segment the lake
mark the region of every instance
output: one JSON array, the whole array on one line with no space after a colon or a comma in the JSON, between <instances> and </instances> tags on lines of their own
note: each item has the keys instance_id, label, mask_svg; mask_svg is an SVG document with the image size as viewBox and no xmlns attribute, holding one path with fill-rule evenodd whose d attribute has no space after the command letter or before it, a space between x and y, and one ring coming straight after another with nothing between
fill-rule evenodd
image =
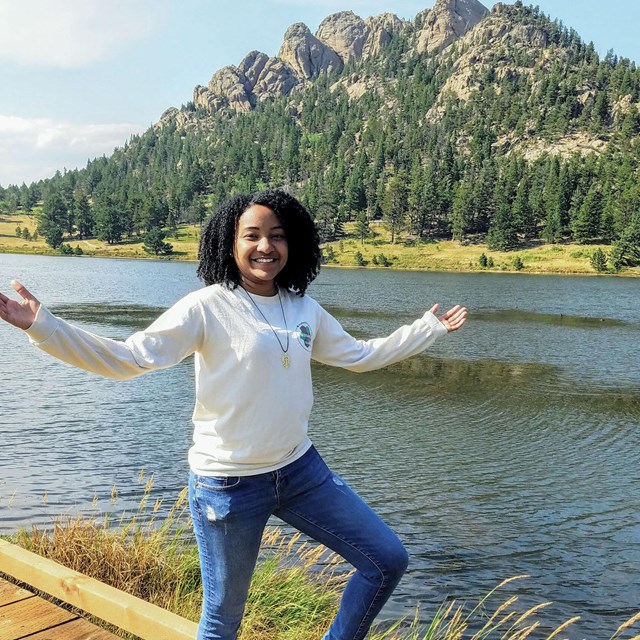
<instances>
[{"instance_id":1,"label":"lake","mask_svg":"<svg viewBox=\"0 0 640 640\"><path fill-rule=\"evenodd\" d=\"M520 274L458 274L325 269L308 292L339 318L347 330L360 337L383 335L414 319L437 301L443 311L458 302L471 310L465 329L440 340L426 353L381 371L357 374L314 365L316 399L310 435L325 458L398 532L410 550L412 564L382 617L412 616L418 604L426 621L443 600L454 597L474 603L505 578L525 573L530 577L508 585L498 602L515 593L524 607L552 600L540 617L550 627L578 614L582 618L563 638L610 638L617 626L640 609L640 287L640 280L620 278L532 276ZM3 323L0 327L2 366L0 374L0 534L35 524L47 527L59 513L132 508L140 498L139 471L156 476L152 495L172 504L186 482L194 394L192 361L127 382L108 381L58 362L33 347L21 332ZM123 339L185 294L200 285L191 263L0 255L0 290L7 292L11 278L17 277L57 314L97 333ZM110 500L114 484L120 495L116 508Z\"/></svg>"}]
</instances>

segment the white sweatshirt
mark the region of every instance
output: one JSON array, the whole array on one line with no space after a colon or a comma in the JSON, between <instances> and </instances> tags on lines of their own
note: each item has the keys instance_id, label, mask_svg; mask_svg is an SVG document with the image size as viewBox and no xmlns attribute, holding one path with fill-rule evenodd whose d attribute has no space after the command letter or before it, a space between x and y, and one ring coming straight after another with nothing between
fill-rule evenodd
<instances>
[{"instance_id":1,"label":"white sweatshirt","mask_svg":"<svg viewBox=\"0 0 640 640\"><path fill-rule=\"evenodd\" d=\"M307 432L313 400L310 359L359 372L380 368L421 352L448 331L430 311L410 325L402 326L387 337L363 341L351 337L333 317L311 298L280 291L287 331L278 297L252 296L270 325L265 320L242 288L231 290L222 285L213 285L190 293L165 312L146 329L135 333L124 342L98 336L55 317L42 305L32 326L27 330L30 340L42 350L72 365L104 376L125 379L171 366L195 352L196 401L193 414L194 434L189 456L190 467L196 474L231 476L251 475L275 470L301 457L311 445ZM287 349L291 365L286 369L282 364L283 349Z\"/></svg>"}]
</instances>

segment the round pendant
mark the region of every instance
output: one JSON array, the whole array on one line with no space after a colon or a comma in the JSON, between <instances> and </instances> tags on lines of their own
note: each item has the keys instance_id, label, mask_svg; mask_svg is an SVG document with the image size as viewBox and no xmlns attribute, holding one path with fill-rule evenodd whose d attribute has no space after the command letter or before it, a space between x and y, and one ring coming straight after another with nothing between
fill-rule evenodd
<instances>
[{"instance_id":1,"label":"round pendant","mask_svg":"<svg viewBox=\"0 0 640 640\"><path fill-rule=\"evenodd\" d=\"M281 358L282 364L282 365L285 369L289 367L290 365L290 359L289 357L286 353L282 355L282 360Z\"/></svg>"}]
</instances>

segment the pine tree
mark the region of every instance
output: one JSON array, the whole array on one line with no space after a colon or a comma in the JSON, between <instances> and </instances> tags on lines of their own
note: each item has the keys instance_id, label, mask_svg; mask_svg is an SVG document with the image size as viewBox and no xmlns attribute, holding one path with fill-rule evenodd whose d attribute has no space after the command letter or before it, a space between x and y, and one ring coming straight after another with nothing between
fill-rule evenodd
<instances>
[{"instance_id":1,"label":"pine tree","mask_svg":"<svg viewBox=\"0 0 640 640\"><path fill-rule=\"evenodd\" d=\"M474 200L473 187L470 181L462 180L455 186L451 213L449 219L454 239L460 240L464 239L466 235L472 231L473 213Z\"/></svg>"},{"instance_id":2,"label":"pine tree","mask_svg":"<svg viewBox=\"0 0 640 640\"><path fill-rule=\"evenodd\" d=\"M511 213L509 205L506 201L498 206L496 214L491 222L491 226L487 235L487 243L490 249L504 251L514 248L518 242L517 232L514 223L514 219Z\"/></svg>"},{"instance_id":3,"label":"pine tree","mask_svg":"<svg viewBox=\"0 0 640 640\"><path fill-rule=\"evenodd\" d=\"M536 237L537 233L537 223L530 202L530 197L529 186L527 181L524 177L518 186L511 210L514 221L514 226L526 242Z\"/></svg>"},{"instance_id":4,"label":"pine tree","mask_svg":"<svg viewBox=\"0 0 640 640\"><path fill-rule=\"evenodd\" d=\"M382 207L383 211L383 220L391 235L390 243L394 244L398 233L404 228L407 216L408 195L407 178L405 172L390 178L386 188Z\"/></svg>"},{"instance_id":5,"label":"pine tree","mask_svg":"<svg viewBox=\"0 0 640 640\"><path fill-rule=\"evenodd\" d=\"M557 156L549 163L548 176L547 182L544 188L543 200L546 213L543 233L546 240L551 243L555 243L561 240L563 235L562 208L562 198L559 175L560 171L560 165Z\"/></svg>"},{"instance_id":6,"label":"pine tree","mask_svg":"<svg viewBox=\"0 0 640 640\"><path fill-rule=\"evenodd\" d=\"M420 166L414 167L412 178L407 199L407 203L409 214L409 230L420 239L430 235L436 227L436 220L438 209L438 197L433 164L424 169Z\"/></svg>"},{"instance_id":7,"label":"pine tree","mask_svg":"<svg viewBox=\"0 0 640 640\"><path fill-rule=\"evenodd\" d=\"M495 212L495 195L497 176L497 168L495 162L491 157L483 162L481 167L477 176L473 181L473 193L470 213L472 222L470 230L474 233L485 234L489 228L491 220Z\"/></svg>"},{"instance_id":8,"label":"pine tree","mask_svg":"<svg viewBox=\"0 0 640 640\"><path fill-rule=\"evenodd\" d=\"M602 214L602 196L599 190L596 186L592 186L589 190L580 208L576 217L572 222L571 228L573 233L573 237L576 242L583 243L589 242L598 236L600 229L600 222Z\"/></svg>"},{"instance_id":9,"label":"pine tree","mask_svg":"<svg viewBox=\"0 0 640 640\"><path fill-rule=\"evenodd\" d=\"M165 255L171 253L173 250L173 246L169 243L164 242L167 234L156 226L145 234L144 241L144 250L155 255Z\"/></svg>"},{"instance_id":10,"label":"pine tree","mask_svg":"<svg viewBox=\"0 0 640 640\"><path fill-rule=\"evenodd\" d=\"M44 237L47 244L54 248L58 248L62 242L63 238L63 229L65 228L67 220L67 204L61 193L61 192L54 190L44 199L42 212L38 218L37 227L37 231Z\"/></svg>"},{"instance_id":11,"label":"pine tree","mask_svg":"<svg viewBox=\"0 0 640 640\"><path fill-rule=\"evenodd\" d=\"M101 193L96 198L94 206L94 212L97 236L101 240L105 241L109 244L114 244L120 242L124 231L121 214L115 203L115 199L111 196L105 193Z\"/></svg>"},{"instance_id":12,"label":"pine tree","mask_svg":"<svg viewBox=\"0 0 640 640\"><path fill-rule=\"evenodd\" d=\"M356 221L356 234L360 239L362 244L364 244L364 240L370 236L371 232L369 226L369 222L365 212L361 212L357 214Z\"/></svg>"},{"instance_id":13,"label":"pine tree","mask_svg":"<svg viewBox=\"0 0 640 640\"><path fill-rule=\"evenodd\" d=\"M79 238L84 238L92 236L94 231L94 219L89 200L85 193L81 190L77 190L74 194L72 206L74 211L74 217Z\"/></svg>"},{"instance_id":14,"label":"pine tree","mask_svg":"<svg viewBox=\"0 0 640 640\"><path fill-rule=\"evenodd\" d=\"M640 264L640 212L634 218L628 228L624 231L619 239L614 243L611 254L611 261L612 267L616 272L624 266L634 267Z\"/></svg>"}]
</instances>

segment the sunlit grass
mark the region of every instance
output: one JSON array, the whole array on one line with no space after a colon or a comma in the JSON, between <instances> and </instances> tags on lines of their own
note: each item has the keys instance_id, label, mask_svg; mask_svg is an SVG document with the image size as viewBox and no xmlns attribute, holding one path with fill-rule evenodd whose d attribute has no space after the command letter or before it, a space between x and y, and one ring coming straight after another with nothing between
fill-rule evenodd
<instances>
[{"instance_id":1,"label":"sunlit grass","mask_svg":"<svg viewBox=\"0 0 640 640\"><path fill-rule=\"evenodd\" d=\"M27 228L31 235L36 231L36 220L33 213L29 214L20 212L15 214L0 213L0 252L11 253L20 253L46 255L53 255L58 253L47 246L43 239L35 241L25 239L16 235L16 228L19 227L22 229Z\"/></svg>"},{"instance_id":2,"label":"sunlit grass","mask_svg":"<svg viewBox=\"0 0 640 640\"><path fill-rule=\"evenodd\" d=\"M42 237L36 241L23 239L16 236L16 227L27 228L32 235L36 228L36 219L34 213L28 214L19 212L11 214L0 214L0 252L9 253L20 253L42 255L60 255L59 251L53 249L47 245ZM96 238L81 239L65 236L63 242L72 246L81 248L84 255L98 257L144 259L157 258L144 251L144 237L135 235L130 238L125 236L121 243L111 245ZM171 259L188 260L196 260L199 238L199 227L195 225L179 225L175 235L168 236L166 240L172 244L175 252Z\"/></svg>"},{"instance_id":3,"label":"sunlit grass","mask_svg":"<svg viewBox=\"0 0 640 640\"><path fill-rule=\"evenodd\" d=\"M197 550L192 535L185 489L166 513L160 500L152 501L153 478L146 478L142 470L138 482L144 487L137 511L119 516L95 513L98 502L94 500L94 514L59 517L49 531L34 527L20 531L9 540L32 551L194 621L199 619L202 591ZM286 536L278 529L268 529L263 538L261 558L254 574L239 640L320 640L334 617L349 570L342 560L321 546L302 541L299 535ZM427 620L417 612L413 620L399 620L371 632L368 640L524 640L529 637L541 640L559 640L580 619L576 617L551 626L541 618L551 601L524 608L517 596L504 591L505 586L528 577L516 576L504 580L476 603L447 601ZM640 612L619 625L608 640L639 640ZM114 509L119 502L118 489L111 489L111 502ZM132 637L117 631L124 638Z\"/></svg>"},{"instance_id":4,"label":"sunlit grass","mask_svg":"<svg viewBox=\"0 0 640 640\"><path fill-rule=\"evenodd\" d=\"M394 244L390 244L390 234L381 223L372 223L370 227L374 236L363 241L355 236L355 227L353 223L346 223L345 228L347 235L344 239L324 244L325 256L330 250L335 258L330 264L343 267L358 267L356 253L360 253L366 263L366 268L385 268L413 270L469 272L515 272L537 274L596 275L589 258L598 247L608 253L612 247L604 245L559 244L551 245L539 242L525 249L510 251L492 251L483 243L462 243L454 240L422 241L401 235ZM624 268L621 275L640 275L640 268ZM489 267L482 267L479 260L482 253L494 263ZM379 258L382 253L389 263L390 267L383 267ZM522 268L517 270L513 264L517 257L522 261Z\"/></svg>"}]
</instances>

